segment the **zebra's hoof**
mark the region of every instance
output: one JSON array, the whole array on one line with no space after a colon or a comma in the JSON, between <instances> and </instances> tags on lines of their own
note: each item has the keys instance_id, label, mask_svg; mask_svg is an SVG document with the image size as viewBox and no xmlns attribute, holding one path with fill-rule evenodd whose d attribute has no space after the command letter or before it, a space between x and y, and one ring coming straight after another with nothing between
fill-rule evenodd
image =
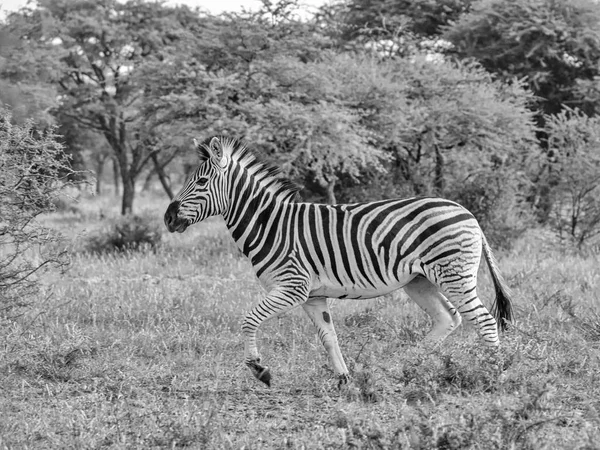
<instances>
[{"instance_id":1,"label":"zebra's hoof","mask_svg":"<svg viewBox=\"0 0 600 450\"><path fill-rule=\"evenodd\" d=\"M271 387L271 375L269 370L266 366L257 376L258 380L263 382L264 383L269 387Z\"/></svg>"},{"instance_id":2,"label":"zebra's hoof","mask_svg":"<svg viewBox=\"0 0 600 450\"><path fill-rule=\"evenodd\" d=\"M348 384L350 380L350 378L349 374L340 374L342 375L338 375L338 389L340 389L344 386Z\"/></svg>"},{"instance_id":3,"label":"zebra's hoof","mask_svg":"<svg viewBox=\"0 0 600 450\"><path fill-rule=\"evenodd\" d=\"M270 387L271 377L270 371L269 371L268 367L265 367L259 364L258 361L251 361L246 363L256 378Z\"/></svg>"}]
</instances>

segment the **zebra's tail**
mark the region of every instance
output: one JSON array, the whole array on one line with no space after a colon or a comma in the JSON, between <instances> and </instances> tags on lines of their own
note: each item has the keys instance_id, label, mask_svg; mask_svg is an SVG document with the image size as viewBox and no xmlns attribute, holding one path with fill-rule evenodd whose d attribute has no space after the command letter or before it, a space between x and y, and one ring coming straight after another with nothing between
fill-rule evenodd
<instances>
[{"instance_id":1,"label":"zebra's tail","mask_svg":"<svg viewBox=\"0 0 600 450\"><path fill-rule=\"evenodd\" d=\"M496 296L491 312L496 319L500 330L504 331L508 328L508 324L512 322L514 318L510 291L509 290L501 274L494 256L485 237L482 232L483 254L488 265L493 282Z\"/></svg>"}]
</instances>

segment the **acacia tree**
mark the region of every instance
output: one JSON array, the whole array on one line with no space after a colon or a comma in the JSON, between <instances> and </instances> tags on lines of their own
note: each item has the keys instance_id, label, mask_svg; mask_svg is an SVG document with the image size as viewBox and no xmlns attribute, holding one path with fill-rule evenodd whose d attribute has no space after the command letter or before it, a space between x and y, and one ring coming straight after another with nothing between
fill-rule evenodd
<instances>
[{"instance_id":1,"label":"acacia tree","mask_svg":"<svg viewBox=\"0 0 600 450\"><path fill-rule=\"evenodd\" d=\"M138 0L123 2L112 0L88 1L40 0L35 9L24 9L8 16L8 29L21 38L11 55L12 64L4 70L7 75L26 72L44 78L55 86L60 96L60 113L71 118L81 126L102 136L108 143L118 164L123 189L122 198L122 214L132 212L136 182L145 166L154 160L161 147L151 145L152 130L140 114L140 105L143 101L144 86L139 83L138 73L143 66L151 61L159 61L168 65L168 56L176 52L175 47L190 36L186 26L196 20L196 15L187 8L169 8L160 3L148 3Z\"/></svg>"},{"instance_id":2,"label":"acacia tree","mask_svg":"<svg viewBox=\"0 0 600 450\"><path fill-rule=\"evenodd\" d=\"M533 96L517 83L507 84L496 80L476 64L458 64L448 61L431 60L425 56L397 59L381 59L368 56L332 55L314 63L313 73L319 74L313 83L303 76L304 89L296 88L300 96L327 99L334 104L342 106L357 119L353 124L369 147L380 150L386 157L384 165L387 173L371 171L357 175L361 182L360 187L352 186L343 176L339 185L339 198L345 201L367 200L375 198L414 195L439 195L459 201L474 212L485 228L498 227L498 222L507 223L509 210L521 209L518 191L527 181L526 167L531 156L536 154L534 117L527 107ZM515 220L509 227L514 231L524 225ZM297 70L289 70L289 77L304 73ZM338 143L344 148L345 135Z\"/></svg>"},{"instance_id":3,"label":"acacia tree","mask_svg":"<svg viewBox=\"0 0 600 450\"><path fill-rule=\"evenodd\" d=\"M529 87L542 101L540 109L544 114L557 114L564 104L581 109L589 113L593 112L595 105L583 98L577 86L584 80L592 80L600 74L600 3L593 0L481 0L472 4L470 12L464 15L446 31L443 37L454 44L456 53L461 58L475 58L488 70L505 79L524 78Z\"/></svg>"},{"instance_id":4,"label":"acacia tree","mask_svg":"<svg viewBox=\"0 0 600 450\"><path fill-rule=\"evenodd\" d=\"M50 267L60 267L66 264L66 254L47 244L59 242L59 237L54 231L43 226L36 220L41 214L54 210L53 202L72 173L68 159L52 130L42 132L36 131L33 122L29 121L22 125L13 125L11 115L5 108L0 108L0 316L6 317L14 308L25 305L37 290L36 274Z\"/></svg>"},{"instance_id":5,"label":"acacia tree","mask_svg":"<svg viewBox=\"0 0 600 450\"><path fill-rule=\"evenodd\" d=\"M150 79L146 93L145 111L149 121L170 130L178 129L174 136L204 135L225 134L246 138L255 150L284 169L288 174L301 182L308 177L314 181L329 202L335 202L335 183L340 172L354 176L369 165L377 165L381 152L369 144L368 132L360 123L360 115L340 101L335 80L321 75L320 56L329 44L314 24L300 20L293 15L293 5L282 5L276 10L267 3L260 12L220 17L204 16L193 45L172 60L172 64L148 66L145 75Z\"/></svg>"}]
</instances>

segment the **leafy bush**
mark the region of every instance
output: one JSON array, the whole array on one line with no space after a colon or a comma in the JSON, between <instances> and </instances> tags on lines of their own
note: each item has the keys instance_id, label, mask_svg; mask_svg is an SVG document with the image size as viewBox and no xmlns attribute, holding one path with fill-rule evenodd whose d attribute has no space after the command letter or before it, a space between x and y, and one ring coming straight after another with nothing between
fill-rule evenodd
<instances>
[{"instance_id":1,"label":"leafy bush","mask_svg":"<svg viewBox=\"0 0 600 450\"><path fill-rule=\"evenodd\" d=\"M523 194L527 189L519 189L520 186L526 185L526 180L513 174L511 183L506 183L506 179L501 175L493 173L480 173L471 177L463 183L455 185L452 190L448 193L448 197L462 205L475 216L488 239L494 248L510 249L512 245L527 229L533 220Z\"/></svg>"},{"instance_id":2,"label":"leafy bush","mask_svg":"<svg viewBox=\"0 0 600 450\"><path fill-rule=\"evenodd\" d=\"M149 249L154 249L160 242L162 237L160 224L153 220L144 216L132 215L117 217L113 222L106 226L97 233L89 237L86 249L93 253L121 252L130 251L141 251Z\"/></svg>"},{"instance_id":3,"label":"leafy bush","mask_svg":"<svg viewBox=\"0 0 600 450\"><path fill-rule=\"evenodd\" d=\"M550 188L552 202L550 224L561 241L573 243L579 248L600 234L600 117L589 117L579 110L565 108L560 114L546 117L546 130L548 137L548 155L550 160L545 175L545 183Z\"/></svg>"},{"instance_id":4,"label":"leafy bush","mask_svg":"<svg viewBox=\"0 0 600 450\"><path fill-rule=\"evenodd\" d=\"M65 253L58 250L56 245L47 245L61 240L59 234L41 225L36 219L42 214L54 211L54 201L63 187L70 183L66 180L72 173L67 156L52 129L40 132L30 120L23 125L13 125L11 114L8 110L0 107L0 317L7 317L15 308L29 305L33 294L37 292L38 286L35 276L47 268L65 266L67 262Z\"/></svg>"}]
</instances>

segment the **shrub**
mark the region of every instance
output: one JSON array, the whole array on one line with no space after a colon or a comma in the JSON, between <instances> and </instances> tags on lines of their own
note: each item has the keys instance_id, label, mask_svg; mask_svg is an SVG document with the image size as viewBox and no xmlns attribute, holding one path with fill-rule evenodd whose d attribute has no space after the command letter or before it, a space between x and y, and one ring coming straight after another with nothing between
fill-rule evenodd
<instances>
[{"instance_id":1,"label":"shrub","mask_svg":"<svg viewBox=\"0 0 600 450\"><path fill-rule=\"evenodd\" d=\"M550 161L547 167L545 183L551 191L552 205L549 223L561 241L573 243L579 248L600 234L600 118L587 116L579 110L565 108L560 114L546 117L546 130L548 137L548 153Z\"/></svg>"},{"instance_id":2,"label":"shrub","mask_svg":"<svg viewBox=\"0 0 600 450\"><path fill-rule=\"evenodd\" d=\"M135 215L128 215L116 218L113 222L99 231L88 239L87 250L93 253L124 252L127 251L141 251L149 249L154 249L160 242L162 237L161 230L161 225L147 217Z\"/></svg>"},{"instance_id":3,"label":"shrub","mask_svg":"<svg viewBox=\"0 0 600 450\"><path fill-rule=\"evenodd\" d=\"M74 172L70 169L68 158L52 129L40 132L30 120L23 125L13 125L11 113L7 109L0 107L0 317L8 317L17 308L30 304L32 296L39 290L35 275L51 267L64 267L67 262L65 253L60 251L56 245L47 245L60 241L60 236L55 232L41 225L36 219L42 214L54 211L54 201L63 187L69 183L66 179Z\"/></svg>"},{"instance_id":4,"label":"shrub","mask_svg":"<svg viewBox=\"0 0 600 450\"><path fill-rule=\"evenodd\" d=\"M494 248L510 249L513 244L527 229L533 220L530 208L526 203L525 198L522 193L528 190L520 188L526 185L526 179L517 175L506 176L502 173L480 173L468 178L464 183L455 185L448 193L448 197L462 205L474 215L478 221L488 240Z\"/></svg>"}]
</instances>

